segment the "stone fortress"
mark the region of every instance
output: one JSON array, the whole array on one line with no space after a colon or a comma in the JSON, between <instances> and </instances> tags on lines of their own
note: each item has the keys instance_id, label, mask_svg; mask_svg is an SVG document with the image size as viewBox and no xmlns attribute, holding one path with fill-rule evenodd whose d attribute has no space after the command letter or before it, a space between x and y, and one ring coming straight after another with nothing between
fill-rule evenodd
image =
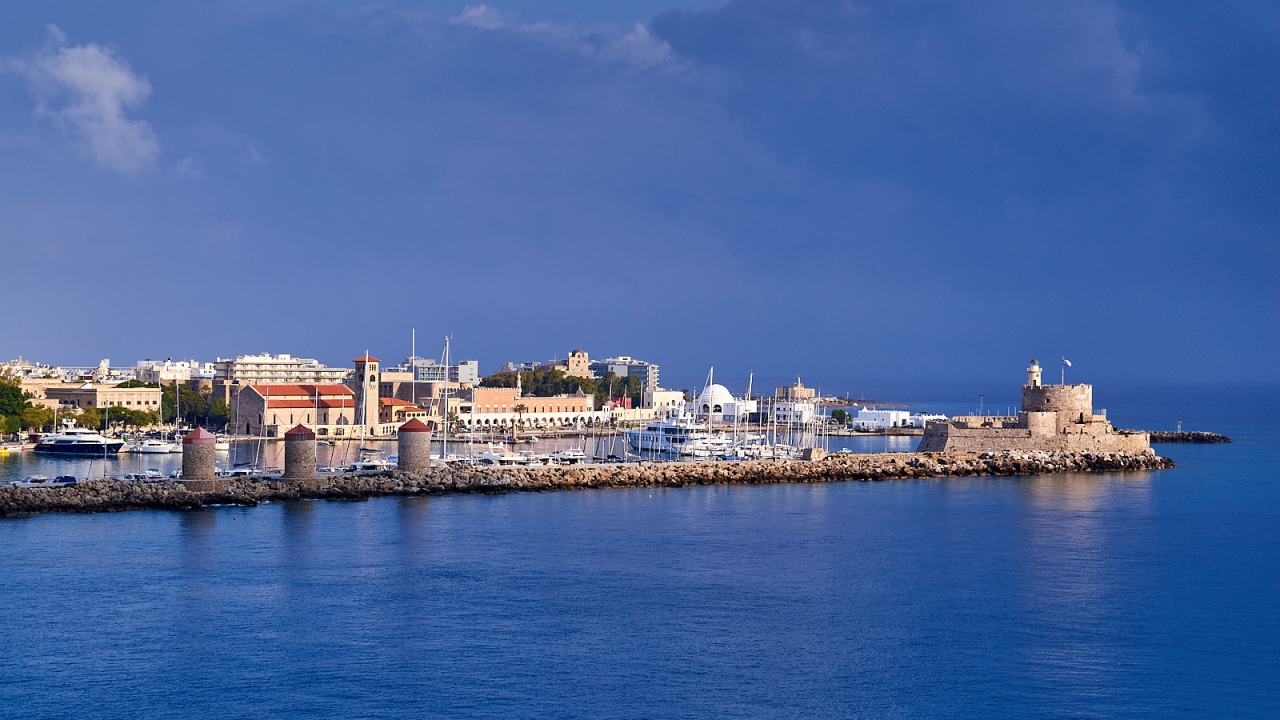
<instances>
[{"instance_id":1,"label":"stone fortress","mask_svg":"<svg viewBox=\"0 0 1280 720\"><path fill-rule=\"evenodd\" d=\"M916 452L988 452L1013 450L1036 451L1122 452L1139 453L1149 450L1149 435L1143 432L1116 431L1104 414L1094 414L1092 404L1092 386L1087 384L1044 386L1041 382L1042 368L1034 359L1028 368L1028 383L1022 387L1021 409L1016 416L957 416L945 421L929 422Z\"/></svg>"}]
</instances>

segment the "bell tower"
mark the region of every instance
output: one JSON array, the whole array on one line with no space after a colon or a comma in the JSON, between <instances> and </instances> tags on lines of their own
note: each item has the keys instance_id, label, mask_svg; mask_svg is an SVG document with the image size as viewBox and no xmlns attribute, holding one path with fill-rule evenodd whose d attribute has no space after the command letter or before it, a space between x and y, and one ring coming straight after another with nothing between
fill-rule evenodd
<instances>
[{"instance_id":1,"label":"bell tower","mask_svg":"<svg viewBox=\"0 0 1280 720\"><path fill-rule=\"evenodd\" d=\"M358 416L356 420L366 428L365 432L372 434L378 425L379 415L379 396L380 360L367 354L355 359L354 386Z\"/></svg>"},{"instance_id":2,"label":"bell tower","mask_svg":"<svg viewBox=\"0 0 1280 720\"><path fill-rule=\"evenodd\" d=\"M1040 387L1041 385L1042 368L1036 359L1033 359L1027 369L1028 377L1028 386L1035 387Z\"/></svg>"}]
</instances>

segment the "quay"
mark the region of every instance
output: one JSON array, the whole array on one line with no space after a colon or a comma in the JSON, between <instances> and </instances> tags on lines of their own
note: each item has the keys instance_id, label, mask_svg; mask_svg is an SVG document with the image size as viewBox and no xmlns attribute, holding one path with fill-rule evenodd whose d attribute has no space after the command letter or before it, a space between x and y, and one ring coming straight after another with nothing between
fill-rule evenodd
<instances>
[{"instance_id":1,"label":"quay","mask_svg":"<svg viewBox=\"0 0 1280 720\"><path fill-rule=\"evenodd\" d=\"M88 513L149 509L185 510L214 505L241 505L300 500L359 500L388 496L431 496L447 494L489 494L614 488L681 487L696 485L744 485L921 479L972 476L1008 476L1072 472L1120 472L1172 468L1173 462L1148 450L1140 452L1090 452L1044 451L889 453L867 455L814 453L814 460L707 462L674 462L543 467L430 467L419 472L395 471L361 474L345 474L301 480L279 478L219 480L202 492L177 482L98 480L60 488L26 488L0 485L0 518L53 512Z\"/></svg>"}]
</instances>

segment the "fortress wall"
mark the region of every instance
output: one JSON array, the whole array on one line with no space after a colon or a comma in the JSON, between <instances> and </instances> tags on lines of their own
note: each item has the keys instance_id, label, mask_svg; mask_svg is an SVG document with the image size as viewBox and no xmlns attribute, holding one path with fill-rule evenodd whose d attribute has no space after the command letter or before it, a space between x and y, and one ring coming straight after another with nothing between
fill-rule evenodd
<instances>
[{"instance_id":1,"label":"fortress wall","mask_svg":"<svg viewBox=\"0 0 1280 720\"><path fill-rule=\"evenodd\" d=\"M1092 416L1092 386L1087 384L1070 385L1022 386L1022 410L1026 412L1060 412L1077 419L1082 414L1087 418Z\"/></svg>"},{"instance_id":2,"label":"fortress wall","mask_svg":"<svg viewBox=\"0 0 1280 720\"><path fill-rule=\"evenodd\" d=\"M1058 432L1058 414L1051 412L1043 412L1035 411L1033 412L1024 412L1026 426L1030 431L1032 435L1041 436L1052 436Z\"/></svg>"},{"instance_id":3,"label":"fortress wall","mask_svg":"<svg viewBox=\"0 0 1280 720\"><path fill-rule=\"evenodd\" d=\"M994 427L998 428L1007 427L1023 427L1018 416L991 416L981 415L979 416L955 416L950 418L949 422L954 425L959 425L976 428L981 427Z\"/></svg>"},{"instance_id":4,"label":"fortress wall","mask_svg":"<svg viewBox=\"0 0 1280 720\"><path fill-rule=\"evenodd\" d=\"M1030 428L958 428L945 423L930 423L916 452L993 452L1013 450L1026 451L1142 452L1149 448L1148 437L1143 433L1126 434L1095 432L1053 433L1053 424L1047 425L1048 434L1034 434Z\"/></svg>"},{"instance_id":5,"label":"fortress wall","mask_svg":"<svg viewBox=\"0 0 1280 720\"><path fill-rule=\"evenodd\" d=\"M1021 428L958 428L946 423L930 423L917 448L917 452L933 452L952 451L963 447L962 452L983 452L996 450L1025 449L1035 449L1037 439L1033 439L1029 430Z\"/></svg>"}]
</instances>

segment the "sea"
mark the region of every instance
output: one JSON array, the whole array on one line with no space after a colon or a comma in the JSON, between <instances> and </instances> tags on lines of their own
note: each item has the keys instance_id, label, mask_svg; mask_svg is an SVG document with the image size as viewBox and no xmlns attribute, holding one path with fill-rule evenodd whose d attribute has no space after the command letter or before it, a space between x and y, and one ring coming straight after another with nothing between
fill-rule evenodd
<instances>
[{"instance_id":1,"label":"sea","mask_svg":"<svg viewBox=\"0 0 1280 720\"><path fill-rule=\"evenodd\" d=\"M1109 393L1109 417L1122 428L1210 430L1232 436L1231 445L1156 445L1178 467L1166 471L791 485L628 489L356 501L311 501L193 510L0 518L0 718L1277 718L1280 703L1280 390L1238 387L1134 387ZM30 472L29 457L0 460L7 477Z\"/></svg>"}]
</instances>

